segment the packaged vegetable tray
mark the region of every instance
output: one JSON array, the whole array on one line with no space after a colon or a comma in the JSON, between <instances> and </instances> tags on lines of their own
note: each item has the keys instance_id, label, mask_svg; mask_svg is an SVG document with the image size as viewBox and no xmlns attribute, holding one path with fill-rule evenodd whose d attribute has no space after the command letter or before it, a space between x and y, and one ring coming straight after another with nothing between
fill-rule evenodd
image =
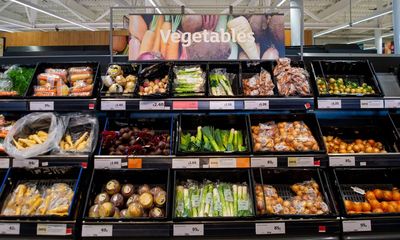
<instances>
[{"instance_id":1,"label":"packaged vegetable tray","mask_svg":"<svg viewBox=\"0 0 400 240\"><path fill-rule=\"evenodd\" d=\"M255 62L247 61L241 63L241 87L243 91L243 96L248 97L256 98L269 97L277 97L278 94L275 81L273 75L271 74L274 66L274 61L269 61Z\"/></svg>"},{"instance_id":2,"label":"packaged vegetable tray","mask_svg":"<svg viewBox=\"0 0 400 240\"><path fill-rule=\"evenodd\" d=\"M133 97L136 87L138 83L138 74L140 70L141 64L117 63L109 64L106 75L102 80L101 91L101 97Z\"/></svg>"},{"instance_id":3,"label":"packaged vegetable tray","mask_svg":"<svg viewBox=\"0 0 400 240\"><path fill-rule=\"evenodd\" d=\"M202 64L195 62L187 62L183 63L175 63L173 67L173 93L174 97L196 97L205 96L206 92L207 78L207 64Z\"/></svg>"},{"instance_id":4,"label":"packaged vegetable tray","mask_svg":"<svg viewBox=\"0 0 400 240\"><path fill-rule=\"evenodd\" d=\"M172 82L171 79L171 71L172 63L158 63L156 64L142 64L142 68L139 73L139 81L136 88L136 94L143 98L162 98L169 97L171 93Z\"/></svg>"},{"instance_id":5,"label":"packaged vegetable tray","mask_svg":"<svg viewBox=\"0 0 400 240\"><path fill-rule=\"evenodd\" d=\"M240 87L239 79L240 75L240 67L239 63L235 62L225 62L221 63L209 63L208 86L208 97L237 97L242 95Z\"/></svg>"}]
</instances>

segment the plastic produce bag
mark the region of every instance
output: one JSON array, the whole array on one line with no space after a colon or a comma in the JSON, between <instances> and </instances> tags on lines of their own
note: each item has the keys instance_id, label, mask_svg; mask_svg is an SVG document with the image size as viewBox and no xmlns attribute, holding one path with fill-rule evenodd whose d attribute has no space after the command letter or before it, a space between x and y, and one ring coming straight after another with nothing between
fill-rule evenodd
<instances>
[{"instance_id":1,"label":"plastic produce bag","mask_svg":"<svg viewBox=\"0 0 400 240\"><path fill-rule=\"evenodd\" d=\"M92 115L79 113L71 113L64 116L66 129L58 147L54 152L58 154L71 154L91 153L94 149L96 145L99 132L98 123L98 119Z\"/></svg>"},{"instance_id":2,"label":"plastic produce bag","mask_svg":"<svg viewBox=\"0 0 400 240\"><path fill-rule=\"evenodd\" d=\"M275 67L273 71L275 76L277 80L277 85L279 94L286 96L293 96L295 95L306 96L311 94L311 91L308 79L309 78L309 74L305 69L297 67L291 67L290 64L291 60L288 58L282 58L278 59L278 63L276 67Z\"/></svg>"},{"instance_id":3,"label":"plastic produce bag","mask_svg":"<svg viewBox=\"0 0 400 240\"><path fill-rule=\"evenodd\" d=\"M64 132L64 125L62 120L52 113L31 113L21 118L13 125L5 139L4 144L5 151L11 156L18 159L24 159L40 155L49 152L56 148ZM31 146L22 147L18 142L20 138L26 142ZM44 134L46 137L38 140L37 137L41 138ZM38 144L31 144L34 142L42 142Z\"/></svg>"},{"instance_id":4,"label":"plastic produce bag","mask_svg":"<svg viewBox=\"0 0 400 240\"><path fill-rule=\"evenodd\" d=\"M235 77L235 74L226 72L226 69L221 68L217 68L212 70L209 77L210 83L210 95L213 96L233 96L234 94L232 88L232 82Z\"/></svg>"},{"instance_id":5,"label":"plastic produce bag","mask_svg":"<svg viewBox=\"0 0 400 240\"><path fill-rule=\"evenodd\" d=\"M247 96L269 96L274 95L274 91L273 90L275 86L268 71L262 68L260 73L255 74L251 77L245 78L243 76L243 87L244 95Z\"/></svg>"},{"instance_id":6,"label":"plastic produce bag","mask_svg":"<svg viewBox=\"0 0 400 240\"><path fill-rule=\"evenodd\" d=\"M175 77L173 85L174 87L174 96L200 96L204 95L205 89L205 74L202 70L200 65L194 65L190 66L175 66L174 69Z\"/></svg>"}]
</instances>

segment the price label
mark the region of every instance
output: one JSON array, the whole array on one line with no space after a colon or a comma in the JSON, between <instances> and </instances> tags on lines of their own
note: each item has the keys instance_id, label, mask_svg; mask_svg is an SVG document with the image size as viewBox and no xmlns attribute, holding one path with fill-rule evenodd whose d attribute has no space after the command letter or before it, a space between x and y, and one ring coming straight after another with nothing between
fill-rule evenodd
<instances>
[{"instance_id":1,"label":"price label","mask_svg":"<svg viewBox=\"0 0 400 240\"><path fill-rule=\"evenodd\" d=\"M371 231L371 221L369 220L356 220L352 221L343 221L343 231L346 232L367 232Z\"/></svg>"},{"instance_id":2,"label":"price label","mask_svg":"<svg viewBox=\"0 0 400 240\"><path fill-rule=\"evenodd\" d=\"M10 166L10 159L8 158L0 158L0 168L2 169L11 167Z\"/></svg>"},{"instance_id":3,"label":"price label","mask_svg":"<svg viewBox=\"0 0 400 240\"><path fill-rule=\"evenodd\" d=\"M18 223L0 223L0 234L3 235L19 235L20 233L20 224Z\"/></svg>"},{"instance_id":4,"label":"price label","mask_svg":"<svg viewBox=\"0 0 400 240\"><path fill-rule=\"evenodd\" d=\"M318 100L318 108L323 109L341 109L342 107L342 105L341 100L335 99L333 100Z\"/></svg>"},{"instance_id":5,"label":"price label","mask_svg":"<svg viewBox=\"0 0 400 240\"><path fill-rule=\"evenodd\" d=\"M234 110L235 108L235 102L233 101L211 101L210 100L209 105L210 110Z\"/></svg>"},{"instance_id":6,"label":"price label","mask_svg":"<svg viewBox=\"0 0 400 240\"><path fill-rule=\"evenodd\" d=\"M51 235L60 236L71 235L72 233L72 232L67 234L67 225L65 224L37 224L37 235Z\"/></svg>"},{"instance_id":7,"label":"price label","mask_svg":"<svg viewBox=\"0 0 400 240\"><path fill-rule=\"evenodd\" d=\"M187 168L200 168L200 159L198 158L186 158L176 159L176 158L172 160L172 168L178 169Z\"/></svg>"},{"instance_id":8,"label":"price label","mask_svg":"<svg viewBox=\"0 0 400 240\"><path fill-rule=\"evenodd\" d=\"M384 101L382 100L360 100L360 108L376 108L374 109L379 108L384 108Z\"/></svg>"},{"instance_id":9,"label":"price label","mask_svg":"<svg viewBox=\"0 0 400 240\"><path fill-rule=\"evenodd\" d=\"M198 101L174 101L173 104L173 109L176 110L198 110L199 106L198 105Z\"/></svg>"},{"instance_id":10,"label":"price label","mask_svg":"<svg viewBox=\"0 0 400 240\"><path fill-rule=\"evenodd\" d=\"M333 167L344 166L355 166L355 157L353 156L346 156L342 157L329 157L329 166Z\"/></svg>"},{"instance_id":11,"label":"price label","mask_svg":"<svg viewBox=\"0 0 400 240\"><path fill-rule=\"evenodd\" d=\"M244 108L247 110L265 110L269 109L269 103L268 99L267 101L263 100L265 101L245 101L244 104Z\"/></svg>"},{"instance_id":12,"label":"price label","mask_svg":"<svg viewBox=\"0 0 400 240\"><path fill-rule=\"evenodd\" d=\"M285 234L285 223L256 223L256 235L264 235L281 234Z\"/></svg>"},{"instance_id":13,"label":"price label","mask_svg":"<svg viewBox=\"0 0 400 240\"><path fill-rule=\"evenodd\" d=\"M261 167L274 168L278 167L278 159L275 157L254 157L256 158L251 158L251 167L255 168L256 167Z\"/></svg>"},{"instance_id":14,"label":"price label","mask_svg":"<svg viewBox=\"0 0 400 240\"><path fill-rule=\"evenodd\" d=\"M121 167L121 159L95 159L94 164L96 169L120 169Z\"/></svg>"},{"instance_id":15,"label":"price label","mask_svg":"<svg viewBox=\"0 0 400 240\"><path fill-rule=\"evenodd\" d=\"M204 225L202 224L174 224L173 229L173 235L176 236L204 236Z\"/></svg>"},{"instance_id":16,"label":"price label","mask_svg":"<svg viewBox=\"0 0 400 240\"><path fill-rule=\"evenodd\" d=\"M288 157L288 167L314 167L314 157Z\"/></svg>"},{"instance_id":17,"label":"price label","mask_svg":"<svg viewBox=\"0 0 400 240\"><path fill-rule=\"evenodd\" d=\"M236 162L236 158L210 158L209 161L209 167L212 168L236 168L237 166Z\"/></svg>"},{"instance_id":18,"label":"price label","mask_svg":"<svg viewBox=\"0 0 400 240\"><path fill-rule=\"evenodd\" d=\"M110 111L119 110L126 110L126 101L101 101L101 110L112 110Z\"/></svg>"},{"instance_id":19,"label":"price label","mask_svg":"<svg viewBox=\"0 0 400 240\"><path fill-rule=\"evenodd\" d=\"M385 100L385 108L400 108L400 100Z\"/></svg>"},{"instance_id":20,"label":"price label","mask_svg":"<svg viewBox=\"0 0 400 240\"><path fill-rule=\"evenodd\" d=\"M48 101L44 102L30 102L30 110L33 111L54 111L54 102Z\"/></svg>"},{"instance_id":21,"label":"price label","mask_svg":"<svg viewBox=\"0 0 400 240\"><path fill-rule=\"evenodd\" d=\"M13 162L13 167L17 167L21 168L25 167L26 168L34 168L39 167L39 160L35 159L14 159Z\"/></svg>"},{"instance_id":22,"label":"price label","mask_svg":"<svg viewBox=\"0 0 400 240\"><path fill-rule=\"evenodd\" d=\"M139 109L142 110L166 110L165 101L140 101L139 105Z\"/></svg>"},{"instance_id":23,"label":"price label","mask_svg":"<svg viewBox=\"0 0 400 240\"><path fill-rule=\"evenodd\" d=\"M82 228L82 237L112 237L113 231L113 226L111 225L83 225Z\"/></svg>"}]
</instances>

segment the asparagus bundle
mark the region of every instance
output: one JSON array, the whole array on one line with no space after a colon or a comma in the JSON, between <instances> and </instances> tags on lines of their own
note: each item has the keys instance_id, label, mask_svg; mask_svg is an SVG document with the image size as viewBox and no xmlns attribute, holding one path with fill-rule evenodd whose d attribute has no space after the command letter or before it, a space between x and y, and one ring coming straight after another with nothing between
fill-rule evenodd
<instances>
[{"instance_id":1,"label":"asparagus bundle","mask_svg":"<svg viewBox=\"0 0 400 240\"><path fill-rule=\"evenodd\" d=\"M209 77L210 81L211 91L211 95L214 96L232 96L234 95L232 90L231 81L230 81L232 77L230 76L233 75L228 73L227 74L226 69L218 68L212 70Z\"/></svg>"},{"instance_id":2,"label":"asparagus bundle","mask_svg":"<svg viewBox=\"0 0 400 240\"><path fill-rule=\"evenodd\" d=\"M184 218L209 217L244 217L253 215L252 205L249 194L248 189L246 184L236 184L220 182L213 183L206 180L201 184L191 180L188 180L182 184L176 187L176 192L175 213L176 217Z\"/></svg>"}]
</instances>

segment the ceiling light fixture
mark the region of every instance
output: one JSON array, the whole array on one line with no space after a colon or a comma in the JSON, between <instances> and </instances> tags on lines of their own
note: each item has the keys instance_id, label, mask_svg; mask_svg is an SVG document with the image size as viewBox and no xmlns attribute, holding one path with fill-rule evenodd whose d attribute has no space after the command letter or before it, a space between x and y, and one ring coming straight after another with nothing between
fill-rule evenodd
<instances>
[{"instance_id":1,"label":"ceiling light fixture","mask_svg":"<svg viewBox=\"0 0 400 240\"><path fill-rule=\"evenodd\" d=\"M386 10L381 13L375 14L371 16L358 20L352 23L352 25L354 25L364 22L375 19L376 18L378 18L385 15L392 13L394 11L391 9L387 9L389 10Z\"/></svg>"},{"instance_id":2,"label":"ceiling light fixture","mask_svg":"<svg viewBox=\"0 0 400 240\"><path fill-rule=\"evenodd\" d=\"M350 24L345 24L338 26L331 29L329 29L325 31L320 32L314 35L313 37L316 38L314 37L319 37L330 33L336 31L346 28L350 26Z\"/></svg>"},{"instance_id":3,"label":"ceiling light fixture","mask_svg":"<svg viewBox=\"0 0 400 240\"><path fill-rule=\"evenodd\" d=\"M1 31L6 32L12 33L14 32L8 29L0 28L0 33Z\"/></svg>"},{"instance_id":4,"label":"ceiling light fixture","mask_svg":"<svg viewBox=\"0 0 400 240\"><path fill-rule=\"evenodd\" d=\"M156 10L159 14L163 14L162 13L153 0L149 0L151 4L155 7Z\"/></svg>"},{"instance_id":5,"label":"ceiling light fixture","mask_svg":"<svg viewBox=\"0 0 400 240\"><path fill-rule=\"evenodd\" d=\"M39 6L26 1L20 0L9 0L13 2L40 12L56 18L70 23L77 26L87 29L91 31L96 31L96 29L92 28L80 23L67 19L49 11L43 9Z\"/></svg>"},{"instance_id":6,"label":"ceiling light fixture","mask_svg":"<svg viewBox=\"0 0 400 240\"><path fill-rule=\"evenodd\" d=\"M370 41L375 39L375 37L371 37L369 38L361 39L353 41L348 42L347 44L352 44L364 42Z\"/></svg>"},{"instance_id":7,"label":"ceiling light fixture","mask_svg":"<svg viewBox=\"0 0 400 240\"><path fill-rule=\"evenodd\" d=\"M381 36L383 38L390 37L394 36L394 33L388 33L390 34L385 34Z\"/></svg>"},{"instance_id":8,"label":"ceiling light fixture","mask_svg":"<svg viewBox=\"0 0 400 240\"><path fill-rule=\"evenodd\" d=\"M277 7L281 7L286 1L287 0L282 0L275 6Z\"/></svg>"},{"instance_id":9,"label":"ceiling light fixture","mask_svg":"<svg viewBox=\"0 0 400 240\"><path fill-rule=\"evenodd\" d=\"M362 49L364 50L372 50L377 48L374 46L372 47L368 47Z\"/></svg>"},{"instance_id":10,"label":"ceiling light fixture","mask_svg":"<svg viewBox=\"0 0 400 240\"><path fill-rule=\"evenodd\" d=\"M0 19L0 22L5 23L11 25L18 26L24 28L31 29L33 28L25 25L12 22L3 20Z\"/></svg>"}]
</instances>

